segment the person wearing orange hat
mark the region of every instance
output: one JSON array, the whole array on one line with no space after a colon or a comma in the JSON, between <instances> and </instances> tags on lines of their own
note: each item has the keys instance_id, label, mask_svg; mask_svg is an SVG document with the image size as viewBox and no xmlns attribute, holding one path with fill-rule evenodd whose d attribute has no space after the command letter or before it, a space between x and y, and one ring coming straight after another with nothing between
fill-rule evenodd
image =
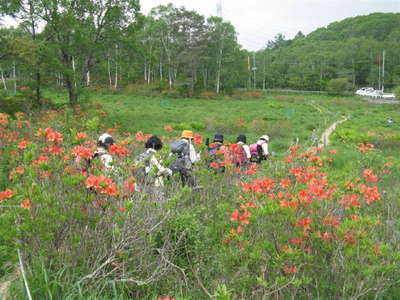
<instances>
[{"instance_id":1,"label":"person wearing orange hat","mask_svg":"<svg viewBox=\"0 0 400 300\"><path fill-rule=\"evenodd\" d=\"M184 186L186 185L195 186L195 180L193 174L193 164L197 162L200 159L199 154L197 154L193 144L194 135L192 131L188 130L183 130L181 134L181 143L185 143L189 146L184 148L188 149L182 152L181 157L176 161L180 160L179 167L175 168L179 171L181 177L182 185Z\"/></svg>"},{"instance_id":2,"label":"person wearing orange hat","mask_svg":"<svg viewBox=\"0 0 400 300\"><path fill-rule=\"evenodd\" d=\"M189 157L192 164L193 164L200 160L200 156L196 151L193 144L194 135L192 131L188 130L183 130L181 136L182 140L187 141L189 144Z\"/></svg>"}]
</instances>

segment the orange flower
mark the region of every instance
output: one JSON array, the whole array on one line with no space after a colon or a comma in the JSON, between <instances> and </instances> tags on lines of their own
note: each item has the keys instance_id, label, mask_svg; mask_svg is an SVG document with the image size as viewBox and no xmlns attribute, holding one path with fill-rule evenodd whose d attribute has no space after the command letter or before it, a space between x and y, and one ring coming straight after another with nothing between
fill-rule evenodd
<instances>
[{"instance_id":1,"label":"orange flower","mask_svg":"<svg viewBox=\"0 0 400 300\"><path fill-rule=\"evenodd\" d=\"M127 156L129 153L128 149L122 146L119 146L114 144L109 147L109 152L113 154L115 154L121 156Z\"/></svg>"},{"instance_id":2,"label":"orange flower","mask_svg":"<svg viewBox=\"0 0 400 300\"><path fill-rule=\"evenodd\" d=\"M291 186L291 181L288 179L283 179L280 181L280 185L283 189L287 189L286 188Z\"/></svg>"},{"instance_id":3,"label":"orange flower","mask_svg":"<svg viewBox=\"0 0 400 300\"><path fill-rule=\"evenodd\" d=\"M27 143L27 141L23 140L18 144L18 149L26 149Z\"/></svg>"},{"instance_id":4,"label":"orange flower","mask_svg":"<svg viewBox=\"0 0 400 300\"><path fill-rule=\"evenodd\" d=\"M215 162L211 162L210 165L210 167L215 168L219 168L219 164Z\"/></svg>"},{"instance_id":5,"label":"orange flower","mask_svg":"<svg viewBox=\"0 0 400 300\"><path fill-rule=\"evenodd\" d=\"M92 158L94 154L90 149L83 146L77 146L72 149L73 154L77 157L85 158L86 159L90 159Z\"/></svg>"},{"instance_id":6,"label":"orange flower","mask_svg":"<svg viewBox=\"0 0 400 300\"><path fill-rule=\"evenodd\" d=\"M123 207L119 207L118 210L122 212L125 212L126 209Z\"/></svg>"},{"instance_id":7,"label":"orange flower","mask_svg":"<svg viewBox=\"0 0 400 300\"><path fill-rule=\"evenodd\" d=\"M329 152L334 155L337 154L337 150L330 150Z\"/></svg>"},{"instance_id":8,"label":"orange flower","mask_svg":"<svg viewBox=\"0 0 400 300\"><path fill-rule=\"evenodd\" d=\"M310 229L312 222L311 218L309 216L308 218L304 218L299 220L295 223L295 227L303 227L304 230L306 230Z\"/></svg>"},{"instance_id":9,"label":"orange flower","mask_svg":"<svg viewBox=\"0 0 400 300\"><path fill-rule=\"evenodd\" d=\"M4 190L6 191L1 191L0 194L0 202L4 201L5 198L11 198L14 194L14 192L12 190L8 189Z\"/></svg>"},{"instance_id":10,"label":"orange flower","mask_svg":"<svg viewBox=\"0 0 400 300\"><path fill-rule=\"evenodd\" d=\"M62 134L50 128L47 128L44 130L46 134L46 140L49 142L62 142L63 140Z\"/></svg>"},{"instance_id":11,"label":"orange flower","mask_svg":"<svg viewBox=\"0 0 400 300\"><path fill-rule=\"evenodd\" d=\"M16 173L21 174L22 174L26 171L25 170L23 166L18 166L16 169Z\"/></svg>"},{"instance_id":12,"label":"orange flower","mask_svg":"<svg viewBox=\"0 0 400 300\"><path fill-rule=\"evenodd\" d=\"M331 215L328 215L324 217L322 221L325 225L335 227L339 225L340 225L340 221L335 217Z\"/></svg>"},{"instance_id":13,"label":"orange flower","mask_svg":"<svg viewBox=\"0 0 400 300\"><path fill-rule=\"evenodd\" d=\"M237 210L235 210L232 214L230 219L232 222L238 220L239 218L239 211Z\"/></svg>"},{"instance_id":14,"label":"orange flower","mask_svg":"<svg viewBox=\"0 0 400 300\"><path fill-rule=\"evenodd\" d=\"M293 274L298 272L298 269L295 267L291 267L285 266L283 270L284 270L285 274Z\"/></svg>"},{"instance_id":15,"label":"orange flower","mask_svg":"<svg viewBox=\"0 0 400 300\"><path fill-rule=\"evenodd\" d=\"M29 198L25 199L21 204L21 207L28 208L26 209L31 209L31 206L30 199Z\"/></svg>"},{"instance_id":16,"label":"orange flower","mask_svg":"<svg viewBox=\"0 0 400 300\"><path fill-rule=\"evenodd\" d=\"M78 139L79 140L88 138L88 135L84 132L80 132L75 135L75 139Z\"/></svg>"},{"instance_id":17,"label":"orange flower","mask_svg":"<svg viewBox=\"0 0 400 300\"><path fill-rule=\"evenodd\" d=\"M167 132L172 132L173 130L173 129L170 125L166 125L165 127L164 125L164 130L169 131Z\"/></svg>"},{"instance_id":18,"label":"orange flower","mask_svg":"<svg viewBox=\"0 0 400 300\"><path fill-rule=\"evenodd\" d=\"M197 145L201 145L202 143L202 136L200 135L194 135L194 144Z\"/></svg>"},{"instance_id":19,"label":"orange flower","mask_svg":"<svg viewBox=\"0 0 400 300\"><path fill-rule=\"evenodd\" d=\"M124 183L124 191L127 193L131 193L135 192L135 186L136 182L135 178L131 177L127 179L126 179Z\"/></svg>"},{"instance_id":20,"label":"orange flower","mask_svg":"<svg viewBox=\"0 0 400 300\"><path fill-rule=\"evenodd\" d=\"M146 141L146 140L145 136L144 136L142 131L138 131L135 135L136 139L136 141L141 142Z\"/></svg>"}]
</instances>

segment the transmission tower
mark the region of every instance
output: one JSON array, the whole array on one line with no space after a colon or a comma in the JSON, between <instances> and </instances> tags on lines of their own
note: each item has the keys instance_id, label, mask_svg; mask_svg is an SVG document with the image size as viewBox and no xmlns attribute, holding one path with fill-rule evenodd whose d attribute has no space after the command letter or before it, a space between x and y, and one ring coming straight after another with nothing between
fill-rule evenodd
<instances>
[{"instance_id":1,"label":"transmission tower","mask_svg":"<svg viewBox=\"0 0 400 300\"><path fill-rule=\"evenodd\" d=\"M223 14L222 4L222 0L217 0L217 16L221 18L222 18Z\"/></svg>"}]
</instances>

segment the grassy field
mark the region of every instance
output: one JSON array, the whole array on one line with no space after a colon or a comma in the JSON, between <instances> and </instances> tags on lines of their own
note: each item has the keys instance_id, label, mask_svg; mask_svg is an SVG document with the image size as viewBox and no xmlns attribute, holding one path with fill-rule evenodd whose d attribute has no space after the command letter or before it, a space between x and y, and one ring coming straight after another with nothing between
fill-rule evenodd
<instances>
[{"instance_id":1,"label":"grassy field","mask_svg":"<svg viewBox=\"0 0 400 300\"><path fill-rule=\"evenodd\" d=\"M218 100L204 99L171 99L159 97L148 97L126 92L119 94L85 94L89 101L102 103L109 116L107 125L111 127L118 124L123 131L135 132L140 130L144 132L159 135L165 134L164 125L170 125L178 131L186 129L190 129L199 134L211 137L216 132L224 133L228 141L234 142L236 136L243 133L247 135L250 141L254 141L260 135L268 133L271 137L271 147L275 153L285 152L288 146L296 142L306 146L310 145L313 141L313 129L316 136L320 137L323 131L334 122L346 116L349 120L338 128L338 134L334 135L334 139L343 142L376 142L389 152L397 151L400 140L400 104L376 104L370 103L358 97L338 97L323 95L300 95L267 93L256 99L222 99ZM50 93L46 96L59 102L63 102L67 99L60 94ZM386 124L388 117L398 121L393 125Z\"/></svg>"},{"instance_id":2,"label":"grassy field","mask_svg":"<svg viewBox=\"0 0 400 300\"><path fill-rule=\"evenodd\" d=\"M202 299L275 299L350 298L374 297L388 299L399 299L397 284L400 273L400 231L399 140L399 105L369 103L357 97L340 98L321 95L266 94L256 98L208 100L202 99L174 99L144 96L126 92L114 93L88 93L81 103L89 109L73 112L69 109L26 115L0 115L0 162L3 166L0 179L0 202L17 208L0 210L0 282L11 278L18 265L16 249L21 249L26 265L27 277L34 299L160 299L171 297L181 300ZM161 198L148 192L127 190L127 183L131 182L133 160L143 149L143 140L133 138L136 131L157 134L171 140L184 129L190 129L208 138L216 132L224 133L228 142L234 142L236 136L245 132L252 143L260 134L269 134L272 140L270 148L274 155L255 170L241 171L228 164L226 173L216 174L201 162L195 166L195 177L201 189L181 188L178 175L166 180L165 195ZM115 129L115 138L127 152L114 155L117 173L107 174L109 180L89 188L94 177L104 181L103 172L96 164L86 174L74 158L91 151L99 134L109 128ZM332 134L332 144L321 152L309 152L308 148L331 124L344 117L348 119ZM12 299L23 299L25 295L22 280L14 280L10 289ZM65 95L47 90L46 97L60 104L66 103ZM373 143L376 147L364 152L360 150L358 143ZM170 163L168 147L159 154L166 164ZM104 187L117 188L118 193L104 192ZM167 124L174 128L172 134L164 129ZM390 116L396 123L391 126L386 121ZM304 146L300 148L287 148L297 143ZM132 138L127 138L126 132L132 133ZM85 137L77 138L78 131Z\"/></svg>"}]
</instances>

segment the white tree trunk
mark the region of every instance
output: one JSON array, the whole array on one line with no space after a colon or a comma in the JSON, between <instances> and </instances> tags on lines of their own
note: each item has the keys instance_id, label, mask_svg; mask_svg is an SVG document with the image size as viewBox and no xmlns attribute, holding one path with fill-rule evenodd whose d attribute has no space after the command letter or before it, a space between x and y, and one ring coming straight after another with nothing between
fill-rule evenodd
<instances>
[{"instance_id":1,"label":"white tree trunk","mask_svg":"<svg viewBox=\"0 0 400 300\"><path fill-rule=\"evenodd\" d=\"M17 89L17 85L16 70L16 65L14 60L13 62L13 73L14 89L14 93L16 93Z\"/></svg>"},{"instance_id":2,"label":"white tree trunk","mask_svg":"<svg viewBox=\"0 0 400 300\"><path fill-rule=\"evenodd\" d=\"M115 76L114 85L114 89L117 89L118 87L118 46L116 43L115 48Z\"/></svg>"},{"instance_id":3,"label":"white tree trunk","mask_svg":"<svg viewBox=\"0 0 400 300\"><path fill-rule=\"evenodd\" d=\"M72 64L73 74L73 78L75 89L77 89L76 74L75 75L76 70L75 65L75 60L73 55L72 57Z\"/></svg>"},{"instance_id":4,"label":"white tree trunk","mask_svg":"<svg viewBox=\"0 0 400 300\"><path fill-rule=\"evenodd\" d=\"M110 60L110 56L108 56L107 63L108 72L109 82L109 88L112 89L112 82L111 71Z\"/></svg>"},{"instance_id":5,"label":"white tree trunk","mask_svg":"<svg viewBox=\"0 0 400 300\"><path fill-rule=\"evenodd\" d=\"M164 80L163 79L163 70L162 59L160 56L160 63L159 67L160 77L160 81Z\"/></svg>"},{"instance_id":6,"label":"white tree trunk","mask_svg":"<svg viewBox=\"0 0 400 300\"><path fill-rule=\"evenodd\" d=\"M87 71L86 76L86 86L89 87L91 82L90 77L90 71Z\"/></svg>"},{"instance_id":7,"label":"white tree trunk","mask_svg":"<svg viewBox=\"0 0 400 300\"><path fill-rule=\"evenodd\" d=\"M1 77L4 89L7 90L7 87L3 71L2 67L1 69L0 67Z\"/></svg>"}]
</instances>

